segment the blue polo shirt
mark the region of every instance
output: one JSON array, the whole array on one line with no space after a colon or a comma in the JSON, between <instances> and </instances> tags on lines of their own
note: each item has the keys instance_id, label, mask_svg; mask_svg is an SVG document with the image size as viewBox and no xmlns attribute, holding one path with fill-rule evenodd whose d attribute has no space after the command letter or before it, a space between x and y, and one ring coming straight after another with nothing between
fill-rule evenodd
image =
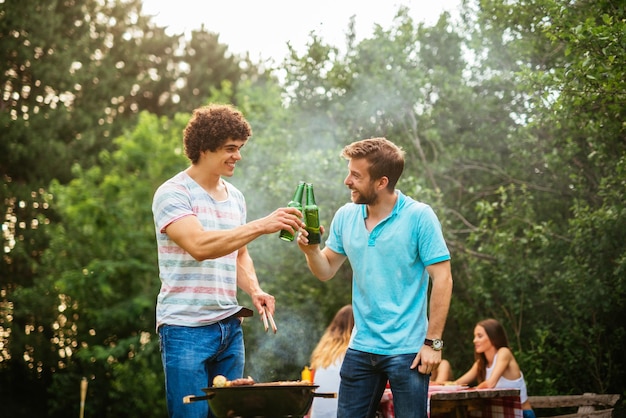
<instances>
[{"instance_id":1,"label":"blue polo shirt","mask_svg":"<svg viewBox=\"0 0 626 418\"><path fill-rule=\"evenodd\" d=\"M442 233L441 225L432 208L424 203L418 202L396 190L398 199L391 213L370 232L365 227L366 205L348 203L339 209L333 219L325 246L337 253L347 256L353 271L353 305L355 325L350 347L356 350L383 355L392 355L417 353L423 344L428 326L427 316L429 277L425 267L451 258Z\"/></svg>"}]
</instances>

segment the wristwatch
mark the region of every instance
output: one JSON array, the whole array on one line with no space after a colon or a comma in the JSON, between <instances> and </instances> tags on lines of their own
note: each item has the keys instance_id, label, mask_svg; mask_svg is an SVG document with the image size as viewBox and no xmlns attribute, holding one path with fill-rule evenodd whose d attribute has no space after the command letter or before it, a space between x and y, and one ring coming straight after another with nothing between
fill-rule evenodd
<instances>
[{"instance_id":1,"label":"wristwatch","mask_svg":"<svg viewBox=\"0 0 626 418\"><path fill-rule=\"evenodd\" d=\"M443 340L439 339L425 339L424 344L430 347L434 350L437 351L441 351L443 348L444 344Z\"/></svg>"}]
</instances>

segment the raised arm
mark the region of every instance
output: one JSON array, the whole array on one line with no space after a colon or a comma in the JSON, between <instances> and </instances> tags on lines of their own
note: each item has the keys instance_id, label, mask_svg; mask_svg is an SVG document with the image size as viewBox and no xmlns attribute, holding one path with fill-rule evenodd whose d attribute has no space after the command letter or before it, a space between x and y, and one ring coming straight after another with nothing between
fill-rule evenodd
<instances>
[{"instance_id":1,"label":"raised arm","mask_svg":"<svg viewBox=\"0 0 626 418\"><path fill-rule=\"evenodd\" d=\"M165 231L172 240L198 261L218 258L229 254L243 247L263 234L269 234L290 228L297 230L304 225L300 218L301 214L296 208L280 208L263 218L252 221L238 227L228 230L205 230L198 219L194 215L186 216L170 224Z\"/></svg>"},{"instance_id":2,"label":"raised arm","mask_svg":"<svg viewBox=\"0 0 626 418\"><path fill-rule=\"evenodd\" d=\"M299 247L305 255L308 267L312 274L322 281L327 281L333 277L347 257L331 250L327 247L321 250L319 244L309 245L305 235L307 235L306 231L301 231L298 238L298 243Z\"/></svg>"}]
</instances>

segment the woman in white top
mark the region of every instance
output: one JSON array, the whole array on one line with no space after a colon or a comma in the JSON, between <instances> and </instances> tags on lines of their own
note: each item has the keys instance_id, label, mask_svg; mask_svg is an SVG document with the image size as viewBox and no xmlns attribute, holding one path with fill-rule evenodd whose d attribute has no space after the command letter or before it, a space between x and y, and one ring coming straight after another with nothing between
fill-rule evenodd
<instances>
[{"instance_id":1,"label":"woman in white top","mask_svg":"<svg viewBox=\"0 0 626 418\"><path fill-rule=\"evenodd\" d=\"M338 393L340 382L340 371L344 356L348 346L354 325L352 305L346 305L338 311L318 343L311 356L311 367L314 371L314 383L320 387L316 390L321 393ZM309 418L337 418L337 398L314 398Z\"/></svg>"},{"instance_id":2,"label":"woman in white top","mask_svg":"<svg viewBox=\"0 0 626 418\"><path fill-rule=\"evenodd\" d=\"M470 384L475 381L479 382L477 388L510 388L519 389L524 418L536 418L528 399L527 390L523 374L512 352L509 347L507 335L501 324L496 319L487 319L479 322L475 327L474 332L475 361L471 369L454 382L460 384Z\"/></svg>"}]
</instances>

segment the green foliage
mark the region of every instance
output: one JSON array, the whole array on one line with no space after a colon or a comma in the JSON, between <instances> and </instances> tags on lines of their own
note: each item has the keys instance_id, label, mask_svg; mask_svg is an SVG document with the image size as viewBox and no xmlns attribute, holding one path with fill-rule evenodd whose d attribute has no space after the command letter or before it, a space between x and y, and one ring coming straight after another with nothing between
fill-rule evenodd
<instances>
[{"instance_id":1,"label":"green foliage","mask_svg":"<svg viewBox=\"0 0 626 418\"><path fill-rule=\"evenodd\" d=\"M85 169L97 163L101 150L112 152L115 146L111 139L136 122L138 113L143 110L172 117L176 111L185 111L181 103L197 106L213 91L219 90L227 80L231 86L230 102L240 78L264 79L255 66L246 61L244 71L239 59L228 55L226 46L218 43L216 35L203 30L195 31L190 41L178 36L169 36L141 12L141 0L108 2L81 0L69 2L30 0L20 1L8 0L0 3L0 53L3 57L0 85L2 89L0 159L2 182L0 210L4 216L3 226L13 231L18 224L20 243L12 243L13 232L2 242L11 252L0 264L0 271L9 273L17 266L37 265L41 253L46 247L45 226L56 219L45 200L48 186L53 179L65 185L75 174L70 170L76 163ZM3 273L0 288L11 292L14 286L28 286L34 274L32 266L10 282Z\"/></svg>"},{"instance_id":2,"label":"green foliage","mask_svg":"<svg viewBox=\"0 0 626 418\"><path fill-rule=\"evenodd\" d=\"M77 385L81 376L88 376L92 393L107 394L90 397L91 408L102 412L102 416L119 416L132 401L139 408L135 399L109 404L112 399L127 399L129 386L144 390L159 400L163 392L154 316L154 301L159 287L151 209L152 194L160 182L186 165L182 155L180 133L188 117L180 116L172 121L143 113L135 132L115 140L119 149L114 152L101 152L99 165L85 170L78 166L74 167L75 179L66 186L54 182L51 188L57 210L63 221L49 227L52 233L49 248L44 257L37 286L16 291L15 299L31 307L43 301L39 292L44 290L49 302L41 304L42 309L29 313L16 309L15 316L45 330L32 333L15 342L33 346L30 363L45 365L38 373L47 376L53 370L48 388L50 392L49 412L51 416L65 416L68 406L65 400L75 398ZM141 385L123 380L137 375L133 370L145 375ZM145 408L151 412L163 403L150 401ZM44 335L48 336L51 346L36 340Z\"/></svg>"},{"instance_id":3,"label":"green foliage","mask_svg":"<svg viewBox=\"0 0 626 418\"><path fill-rule=\"evenodd\" d=\"M345 51L312 34L306 53L292 53L281 68L287 75L283 87L269 75L244 76L212 34L199 30L189 42L189 57L175 57L168 48L179 39L163 37L158 32L125 44L122 26L113 39L120 40L103 62L115 63L115 56L142 56L136 63L127 62L119 72L124 92L94 64L94 72L79 77L100 75L103 89L92 85L94 102L78 109L61 106L14 120L11 112L0 115L9 129L0 146L13 154L2 189L10 240L1 272L0 331L9 330L8 349L0 352L1 399L13 415L66 416L76 413L79 379L89 377L88 405L101 416L124 416L130 407L141 417L164 413L162 374L154 325L154 305L159 286L150 202L157 186L186 166L180 135L190 115L173 113L176 108L186 111L208 101L236 104L250 120L254 133L231 181L246 195L249 219L257 219L288 202L299 179L314 183L323 226L328 227L335 211L349 199L345 186L346 164L338 155L345 144L364 137L385 136L404 147L408 160L398 188L436 208L453 255L454 295L445 335L447 356L458 376L472 364L472 331L477 320L494 316L503 322L532 394L602 392L625 393L626 365L620 347L625 344L626 247L622 236L625 229L626 154L624 101L626 9L608 0L593 2L483 0L465 4L465 21L455 25L445 13L432 28L413 22L405 9L399 9L391 28L377 27L373 36L357 43L351 22ZM280 241L277 234L256 239L249 246L262 287L276 297L279 334L265 334L257 316L244 322L248 374L261 381L297 379L321 333L336 311L351 300L351 269L347 262L332 281L321 283L311 275L296 244ZM60 92L77 82L51 67L68 68L77 51L35 60L32 73L51 75L45 84ZM91 130L82 129L101 117L106 89L118 103L137 103L136 110L147 109L132 126L115 117ZM48 27L58 28L64 18L75 22L78 10L32 1L34 11L53 12ZM39 176L74 158L76 163L47 190L22 181ZM3 37L3 46L19 58L35 50ZM35 25L22 32L32 39L62 39ZM82 40L80 27L64 35L87 50L99 40ZM161 75L128 97L129 86L154 71ZM24 387L46 406L28 408L20 401ZM10 33L6 10L15 10L14 4L5 2L0 10L2 34ZM38 136L49 141L30 156L28 146ZM73 158L58 157L68 144ZM211 62L220 74L203 74ZM108 136L117 138L113 143L95 145ZM192 49L208 51L193 58ZM250 305L246 295L240 295L240 303ZM22 95L16 103L36 97Z\"/></svg>"},{"instance_id":4,"label":"green foliage","mask_svg":"<svg viewBox=\"0 0 626 418\"><path fill-rule=\"evenodd\" d=\"M0 109L0 169L2 176L0 211L3 215L3 257L0 263L0 369L3 384L0 399L10 415L21 416L43 416L57 412L62 416L68 403L58 402L48 410L45 403L20 402L27 393L32 399L56 399L56 393L45 394L60 379L68 379L65 391L75 391L73 383L83 371L68 356L84 344L118 344L116 335L137 332L137 319L144 327L153 328L154 232L138 216L151 218L148 204L153 188L140 186L133 198L131 191L142 177L157 179L170 165L133 166L163 144L141 147L141 142L126 144L122 156L112 139L136 124L140 110L176 119L175 111L185 110L180 103L198 104L224 86L224 101L230 101L240 79L261 80L265 78L252 63L230 56L214 35L203 29L195 32L190 40L168 35L141 12L141 0L107 2L84 0L67 2L32 0L20 1L8 0L0 3L0 54L4 57L0 79L2 102ZM124 164L124 168L115 173L111 164ZM109 373L111 368L103 367L93 374ZM181 126L177 126L176 141L180 141ZM77 179L69 189L64 188L73 177Z\"/></svg>"},{"instance_id":5,"label":"green foliage","mask_svg":"<svg viewBox=\"0 0 626 418\"><path fill-rule=\"evenodd\" d=\"M521 3L481 1L478 17L488 58L482 63L493 72L504 71L509 63L516 63L515 87L524 97L525 107L518 117L522 121L507 144L512 152L509 164L501 169L509 178L507 183L524 185L506 188L511 211L501 192L498 201L491 198L479 200L476 212L481 220L469 237L473 248L493 257L467 261L473 274L495 282L481 298L483 303L517 291L518 301L511 300L501 308L516 313L497 316L507 320L507 328L514 331L531 393L543 394L597 392L623 393L625 365L620 351L611 349L625 337L624 325L618 322L624 315L624 245L618 236L623 227L620 215L623 211L623 157L626 152L624 137L624 65L611 57L623 55L624 8L612 2L570 2L540 0ZM515 226L520 218L527 225L525 231ZM507 252L506 247L517 246L518 252Z\"/></svg>"}]
</instances>

